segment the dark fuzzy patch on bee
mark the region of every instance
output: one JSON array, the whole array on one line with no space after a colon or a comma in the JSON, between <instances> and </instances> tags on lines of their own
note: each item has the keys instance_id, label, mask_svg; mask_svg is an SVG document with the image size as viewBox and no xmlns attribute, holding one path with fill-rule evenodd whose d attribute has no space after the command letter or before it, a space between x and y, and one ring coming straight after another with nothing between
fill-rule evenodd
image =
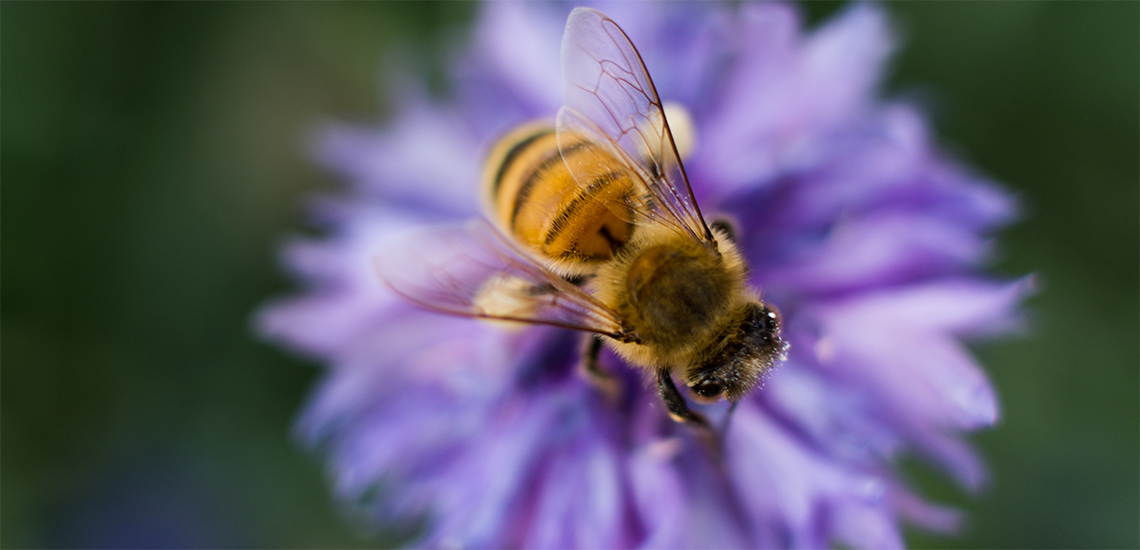
<instances>
[{"instance_id":1,"label":"dark fuzzy patch on bee","mask_svg":"<svg viewBox=\"0 0 1140 550\"><path fill-rule=\"evenodd\" d=\"M626 277L627 303L619 310L637 330L644 343L668 349L681 346L710 329L728 306L733 285L719 255L698 243L689 243L682 241L680 247L676 243L654 246L644 250L630 265Z\"/></svg>"},{"instance_id":2,"label":"dark fuzzy patch on bee","mask_svg":"<svg viewBox=\"0 0 1140 550\"><path fill-rule=\"evenodd\" d=\"M732 401L736 401L758 384L761 379L784 353L785 343L780 339L781 323L779 315L775 310L761 303L749 302L740 309L718 337L710 340L711 345L697 352L694 363L686 372L686 380L692 391L700 398L713 399L723 396Z\"/></svg>"}]
</instances>

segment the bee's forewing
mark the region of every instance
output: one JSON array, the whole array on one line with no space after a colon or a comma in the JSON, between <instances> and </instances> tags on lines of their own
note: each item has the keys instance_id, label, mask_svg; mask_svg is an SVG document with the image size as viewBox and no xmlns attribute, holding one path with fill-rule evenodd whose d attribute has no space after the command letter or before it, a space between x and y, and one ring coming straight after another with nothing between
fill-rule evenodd
<instances>
[{"instance_id":1,"label":"bee's forewing","mask_svg":"<svg viewBox=\"0 0 1140 550\"><path fill-rule=\"evenodd\" d=\"M585 134L622 153L618 156L628 164L640 178L645 196L633 207L654 210L644 214L649 219L665 219L700 241L711 238L695 200L675 146L661 102L639 53L619 26L601 12L587 8L576 8L569 17L563 39L561 53L565 106L559 115L558 132L570 131ZM573 175L576 167L568 166Z\"/></svg>"},{"instance_id":2,"label":"bee's forewing","mask_svg":"<svg viewBox=\"0 0 1140 550\"><path fill-rule=\"evenodd\" d=\"M425 308L454 315L538 324L546 324L620 337L623 327L616 314L588 293L552 272L524 253L482 220L459 226L434 227L408 234L390 249L377 254L374 263L380 279L396 293Z\"/></svg>"}]
</instances>

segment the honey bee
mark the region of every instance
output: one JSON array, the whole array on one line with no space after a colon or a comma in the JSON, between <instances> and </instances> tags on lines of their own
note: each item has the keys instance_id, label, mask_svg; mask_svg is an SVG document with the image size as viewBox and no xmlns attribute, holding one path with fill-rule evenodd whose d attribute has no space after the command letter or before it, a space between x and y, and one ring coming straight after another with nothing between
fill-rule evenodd
<instances>
[{"instance_id":1,"label":"honey bee","mask_svg":"<svg viewBox=\"0 0 1140 550\"><path fill-rule=\"evenodd\" d=\"M510 132L491 149L483 177L483 193L490 224L480 222L418 236L413 245L418 260L390 269L377 262L383 279L397 293L425 307L451 314L496 320L555 325L592 333L582 363L598 381L608 378L596 360L604 342L626 362L653 373L670 417L713 433L707 417L690 408L672 380L675 372L698 401L711 402L723 398L735 404L752 390L786 353L778 310L746 284L747 267L728 223L706 224L689 185L662 103L637 50L614 20L595 10L577 7L569 16L561 50L565 102L553 123L531 123Z\"/></svg>"}]
</instances>

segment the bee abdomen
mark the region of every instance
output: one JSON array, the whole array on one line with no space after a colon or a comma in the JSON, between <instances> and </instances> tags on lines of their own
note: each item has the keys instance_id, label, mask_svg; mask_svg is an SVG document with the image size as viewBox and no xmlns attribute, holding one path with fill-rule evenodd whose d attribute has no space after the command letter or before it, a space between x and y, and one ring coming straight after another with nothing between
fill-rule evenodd
<instances>
[{"instance_id":1,"label":"bee abdomen","mask_svg":"<svg viewBox=\"0 0 1140 550\"><path fill-rule=\"evenodd\" d=\"M560 155L554 127L532 125L522 127L501 140L493 150L486 167L485 186L491 209L490 216L503 230L543 257L588 271L589 267L575 264L592 264L608 260L630 237L633 227L610 210L624 207L624 201L632 187L630 173L605 150L584 139L567 143ZM578 167L579 179L575 179L563 160L563 154Z\"/></svg>"}]
</instances>

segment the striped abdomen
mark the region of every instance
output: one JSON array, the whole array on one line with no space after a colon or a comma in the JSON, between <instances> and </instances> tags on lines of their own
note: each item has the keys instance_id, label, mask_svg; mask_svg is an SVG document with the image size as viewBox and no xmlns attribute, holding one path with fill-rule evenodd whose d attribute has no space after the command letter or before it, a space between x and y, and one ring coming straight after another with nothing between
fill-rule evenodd
<instances>
[{"instance_id":1,"label":"striped abdomen","mask_svg":"<svg viewBox=\"0 0 1140 550\"><path fill-rule=\"evenodd\" d=\"M629 171L619 161L603 149L584 139L566 144L565 152L568 162L574 163L580 176L577 181L571 174L559 152L555 129L547 125L528 125L515 130L498 142L488 159L485 176L485 192L490 204L490 217L506 232L541 255L560 264L566 270L580 273L592 270L594 264L608 260L630 237L633 226L613 214L605 203L621 208L632 187Z\"/></svg>"}]
</instances>

